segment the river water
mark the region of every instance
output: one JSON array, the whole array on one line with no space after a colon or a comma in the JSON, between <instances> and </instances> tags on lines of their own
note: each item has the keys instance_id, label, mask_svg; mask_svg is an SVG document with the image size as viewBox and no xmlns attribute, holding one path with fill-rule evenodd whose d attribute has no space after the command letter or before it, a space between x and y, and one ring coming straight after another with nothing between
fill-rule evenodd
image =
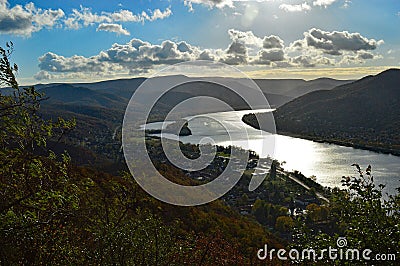
<instances>
[{"instance_id":1,"label":"river water","mask_svg":"<svg viewBox=\"0 0 400 266\"><path fill-rule=\"evenodd\" d=\"M242 122L242 116L249 113L271 111L264 109L263 110L237 111L214 113L198 116L188 117L188 125L192 132L190 136L178 136L171 134L162 134L163 137L174 139L178 139L184 143L190 143L194 144L203 143L210 143L225 146L237 146L255 151L262 157L270 156L280 161L284 161L283 167L287 170L297 170L309 177L313 175L316 176L316 181L324 186L333 187L341 187L341 176L353 176L357 175L355 168L350 165L356 163L365 168L370 164L372 167L372 172L376 184L386 184L384 192L392 195L396 193L396 188L400 186L400 157L396 156L331 144L314 142L313 141L276 134L269 134L251 127ZM146 129L159 129L163 127L162 123L153 123L146 125Z\"/></svg>"}]
</instances>

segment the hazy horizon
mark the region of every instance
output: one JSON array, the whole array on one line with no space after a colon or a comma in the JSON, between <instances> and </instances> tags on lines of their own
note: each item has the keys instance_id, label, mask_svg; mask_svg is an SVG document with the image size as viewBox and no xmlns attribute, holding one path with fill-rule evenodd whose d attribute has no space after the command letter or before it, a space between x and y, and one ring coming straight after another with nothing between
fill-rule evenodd
<instances>
[{"instance_id":1,"label":"hazy horizon","mask_svg":"<svg viewBox=\"0 0 400 266\"><path fill-rule=\"evenodd\" d=\"M337 78L326 76L322 76L310 78L302 77L291 77L285 78L284 76L280 77L254 77L248 76L255 80L299 80L310 81L322 79L331 79L345 81L349 81L358 80L370 75L376 75L384 71L391 69L396 69L400 70L400 68L396 67L388 67L376 72L374 71L369 74L361 75L346 79L342 78ZM42 82L38 81L35 83L20 83L21 86L50 85L48 84L79 84L96 83L101 82L122 80L143 79L147 79L152 77L142 76L133 77L118 77L102 79L82 80L76 80L56 81ZM240 77L222 76L184 76L191 78L225 78L240 79ZM169 75L161 76L163 77L174 76L174 74Z\"/></svg>"}]
</instances>

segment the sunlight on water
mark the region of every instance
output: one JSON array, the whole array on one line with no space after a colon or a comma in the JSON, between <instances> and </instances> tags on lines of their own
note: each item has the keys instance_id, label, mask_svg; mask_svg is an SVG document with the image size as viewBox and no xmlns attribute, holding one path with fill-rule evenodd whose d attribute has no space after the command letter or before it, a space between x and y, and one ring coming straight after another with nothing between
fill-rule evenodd
<instances>
[{"instance_id":1,"label":"sunlight on water","mask_svg":"<svg viewBox=\"0 0 400 266\"><path fill-rule=\"evenodd\" d=\"M188 124L192 132L192 136L186 136L180 137L169 134L164 134L163 137L174 139L178 139L183 142L197 144L206 137L212 137L216 144L226 146L232 145L255 151L262 157L266 157L273 154L273 157L280 161L285 161L284 168L287 170L298 170L308 177L315 175L320 184L331 187L341 187L341 176L356 175L355 169L350 164L357 163L365 168L370 164L372 165L373 173L376 183L381 183L386 185L385 192L391 194L395 194L396 188L400 186L400 157L347 147L324 143L319 143L307 140L280 135L272 135L255 129L247 125L241 121L243 115L249 113L271 111L270 110L235 111L209 114L195 118L192 117ZM272 137L275 141L275 151L265 145L271 142ZM160 127L161 123L153 123L152 128ZM225 128L229 129L230 134L227 134ZM224 121L223 125L215 121Z\"/></svg>"}]
</instances>

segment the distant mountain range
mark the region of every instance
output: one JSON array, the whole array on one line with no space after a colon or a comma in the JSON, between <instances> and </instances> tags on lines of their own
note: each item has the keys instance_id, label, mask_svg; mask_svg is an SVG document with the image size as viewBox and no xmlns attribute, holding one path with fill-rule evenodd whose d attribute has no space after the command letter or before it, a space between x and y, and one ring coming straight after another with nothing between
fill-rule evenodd
<instances>
[{"instance_id":1,"label":"distant mountain range","mask_svg":"<svg viewBox=\"0 0 400 266\"><path fill-rule=\"evenodd\" d=\"M113 117L112 121L118 120L122 121L127 104L133 94L147 78L133 78L87 83L68 83L36 84L35 88L44 93L47 100L42 102L42 111L49 117L65 113L69 118L75 113L77 117L89 117L102 120L102 116L108 118ZM247 103L238 95L223 86L207 82L208 78L191 78L180 75L173 76L158 77L153 80L156 85L162 87L172 81L178 81L184 84L175 88L163 96L155 106L150 120L163 120L164 116L175 106L185 100L197 96L209 96L226 102L236 110L249 109ZM323 78L309 81L299 79L291 80L276 80L258 79L254 80L260 87L272 108L276 108L307 92L319 89L330 89L338 85L350 82ZM243 91L250 90L249 81L235 78L215 78L211 80L243 89ZM226 111L225 108L217 107L213 105L195 104L191 108L193 114L221 111ZM150 91L148 95L160 93L156 87ZM11 91L3 88L1 93L5 94ZM259 108L266 108L266 106L259 106ZM103 124L104 120L97 123Z\"/></svg>"},{"instance_id":2,"label":"distant mountain range","mask_svg":"<svg viewBox=\"0 0 400 266\"><path fill-rule=\"evenodd\" d=\"M110 108L120 108L120 103L126 104L136 90L146 79L144 78L135 78L131 79L124 79L104 81L92 83L75 83L65 84L61 83L45 84L37 84L35 87L46 94L52 102L58 101L59 103L84 105L93 106L100 106ZM295 98L315 90L324 90L331 89L339 85L345 84L351 82L324 78L308 81L297 79L274 79L270 80L266 79L254 79L255 83L259 86L267 98L271 106L275 108L280 106L290 101ZM157 78L161 87L167 80L172 78L181 82L186 82L186 84L174 89L171 93L176 95L176 91L180 93L176 100L184 98L207 94L211 96L227 100L232 101L234 108L243 108L243 99L235 99L231 92L222 86L219 86L215 84L207 83L207 78L196 78L196 80L205 80L200 82L193 82L194 79L184 76L167 76ZM242 79L230 78L213 78L213 80L224 80L224 84L241 87L245 90L250 89ZM165 97L171 100L173 97ZM164 104L169 104L165 101Z\"/></svg>"},{"instance_id":3,"label":"distant mountain range","mask_svg":"<svg viewBox=\"0 0 400 266\"><path fill-rule=\"evenodd\" d=\"M347 80L337 80L329 78L317 78L319 79L311 80L307 81L302 79L256 79L254 80L264 93L273 93L288 96L286 97L296 98L303 95L313 91L320 90L329 90L337 86L341 85L346 84L353 81Z\"/></svg>"},{"instance_id":4,"label":"distant mountain range","mask_svg":"<svg viewBox=\"0 0 400 266\"><path fill-rule=\"evenodd\" d=\"M79 87L68 84L62 84L58 85L52 86L42 88L37 91L44 93L46 98L49 98L43 103L48 104L63 104L83 106L104 107L104 108L119 109L128 103L128 99L122 96L122 97L117 94L106 92L99 90L95 91L85 87Z\"/></svg>"},{"instance_id":5,"label":"distant mountain range","mask_svg":"<svg viewBox=\"0 0 400 266\"><path fill-rule=\"evenodd\" d=\"M314 91L293 100L278 108L274 114L278 132L283 132L289 134L294 134L319 140L325 140L342 144L397 153L400 149L400 69L390 69L374 76L368 76L356 81L342 85L330 90L322 90ZM255 116L249 116L244 119L250 124L257 127ZM258 119L263 119L261 114Z\"/></svg>"}]
</instances>

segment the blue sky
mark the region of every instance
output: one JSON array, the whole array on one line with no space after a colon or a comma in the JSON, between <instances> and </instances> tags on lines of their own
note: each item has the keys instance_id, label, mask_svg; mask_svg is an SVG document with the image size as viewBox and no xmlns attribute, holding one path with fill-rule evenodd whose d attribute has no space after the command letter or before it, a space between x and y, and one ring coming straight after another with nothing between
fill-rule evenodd
<instances>
[{"instance_id":1,"label":"blue sky","mask_svg":"<svg viewBox=\"0 0 400 266\"><path fill-rule=\"evenodd\" d=\"M325 76L337 78L357 78L369 74L375 74L389 67L400 67L400 0L260 0L256 1L204 0L74 1L22 1L0 0L0 45L4 46L6 41L13 41L16 49L11 58L20 66L19 81L24 84L45 83L60 81L92 81L126 77L147 76L168 65L185 61L203 59L218 61L233 65L247 73L250 77L265 78L302 78L309 79Z\"/></svg>"}]
</instances>

